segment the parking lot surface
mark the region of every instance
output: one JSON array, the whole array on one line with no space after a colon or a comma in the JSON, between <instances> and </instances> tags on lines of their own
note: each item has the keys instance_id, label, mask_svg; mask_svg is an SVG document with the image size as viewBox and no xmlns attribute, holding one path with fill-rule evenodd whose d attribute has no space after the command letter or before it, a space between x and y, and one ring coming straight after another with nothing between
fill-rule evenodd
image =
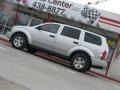
<instances>
[{"instance_id":1,"label":"parking lot surface","mask_svg":"<svg viewBox=\"0 0 120 90\"><path fill-rule=\"evenodd\" d=\"M91 75L87 73L83 73L77 72L68 67L65 66L58 63L53 62L40 57L37 55L33 55L23 51L17 50L13 48L9 45L5 44L4 42L0 41L0 77L4 78L15 83L19 85L27 88L31 90L118 90L118 89L120 85L119 83L117 83L104 79L99 78ZM4 90L5 89L0 89L0 90ZM14 90L13 88L12 90ZM16 88L15 90L17 90Z\"/></svg>"},{"instance_id":2,"label":"parking lot surface","mask_svg":"<svg viewBox=\"0 0 120 90\"><path fill-rule=\"evenodd\" d=\"M7 80L0 78L0 90L30 90L26 88L16 84Z\"/></svg>"}]
</instances>

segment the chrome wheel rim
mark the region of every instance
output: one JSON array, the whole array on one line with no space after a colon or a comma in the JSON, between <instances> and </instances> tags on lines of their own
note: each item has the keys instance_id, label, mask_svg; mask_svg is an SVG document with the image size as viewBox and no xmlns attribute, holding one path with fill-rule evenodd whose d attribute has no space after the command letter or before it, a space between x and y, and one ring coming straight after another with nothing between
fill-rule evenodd
<instances>
[{"instance_id":1,"label":"chrome wheel rim","mask_svg":"<svg viewBox=\"0 0 120 90\"><path fill-rule=\"evenodd\" d=\"M76 57L78 58L75 58L74 63L75 68L80 69L84 67L85 66L85 62L84 58L80 57Z\"/></svg>"},{"instance_id":2,"label":"chrome wheel rim","mask_svg":"<svg viewBox=\"0 0 120 90\"><path fill-rule=\"evenodd\" d=\"M19 47L23 46L23 38L21 36L17 36L16 38L15 36L14 43L15 47Z\"/></svg>"}]
</instances>

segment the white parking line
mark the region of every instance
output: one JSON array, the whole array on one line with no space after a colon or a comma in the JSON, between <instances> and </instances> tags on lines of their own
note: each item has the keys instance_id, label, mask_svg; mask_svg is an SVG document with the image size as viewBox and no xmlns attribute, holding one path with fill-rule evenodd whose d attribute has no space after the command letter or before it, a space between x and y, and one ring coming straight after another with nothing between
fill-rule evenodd
<instances>
[{"instance_id":1,"label":"white parking line","mask_svg":"<svg viewBox=\"0 0 120 90\"><path fill-rule=\"evenodd\" d=\"M0 49L4 50L6 48L0 47Z\"/></svg>"},{"instance_id":2,"label":"white parking line","mask_svg":"<svg viewBox=\"0 0 120 90\"><path fill-rule=\"evenodd\" d=\"M114 89L112 90L120 90L120 87L118 86L114 86Z\"/></svg>"},{"instance_id":3,"label":"white parking line","mask_svg":"<svg viewBox=\"0 0 120 90\"><path fill-rule=\"evenodd\" d=\"M65 70L70 73L75 74L75 71L69 70Z\"/></svg>"},{"instance_id":4,"label":"white parking line","mask_svg":"<svg viewBox=\"0 0 120 90\"><path fill-rule=\"evenodd\" d=\"M51 65L44 65L45 67L50 68L57 71L59 70L59 68L50 66Z\"/></svg>"}]
</instances>

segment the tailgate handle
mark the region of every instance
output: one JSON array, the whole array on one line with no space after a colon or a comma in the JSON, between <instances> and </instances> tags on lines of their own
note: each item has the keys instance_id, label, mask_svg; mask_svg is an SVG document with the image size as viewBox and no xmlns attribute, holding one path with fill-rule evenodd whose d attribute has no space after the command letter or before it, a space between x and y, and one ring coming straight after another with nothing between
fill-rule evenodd
<instances>
[{"instance_id":1,"label":"tailgate handle","mask_svg":"<svg viewBox=\"0 0 120 90\"><path fill-rule=\"evenodd\" d=\"M78 42L74 41L72 42L75 44L80 44Z\"/></svg>"}]
</instances>

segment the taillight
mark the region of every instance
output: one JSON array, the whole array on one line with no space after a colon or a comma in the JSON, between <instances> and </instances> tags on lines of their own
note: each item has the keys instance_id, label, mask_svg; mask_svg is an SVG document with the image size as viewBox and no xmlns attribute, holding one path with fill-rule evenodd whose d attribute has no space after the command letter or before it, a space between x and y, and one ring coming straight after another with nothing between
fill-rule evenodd
<instances>
[{"instance_id":1,"label":"taillight","mask_svg":"<svg viewBox=\"0 0 120 90\"><path fill-rule=\"evenodd\" d=\"M105 60L107 53L107 51L104 51L102 54L101 60Z\"/></svg>"}]
</instances>

